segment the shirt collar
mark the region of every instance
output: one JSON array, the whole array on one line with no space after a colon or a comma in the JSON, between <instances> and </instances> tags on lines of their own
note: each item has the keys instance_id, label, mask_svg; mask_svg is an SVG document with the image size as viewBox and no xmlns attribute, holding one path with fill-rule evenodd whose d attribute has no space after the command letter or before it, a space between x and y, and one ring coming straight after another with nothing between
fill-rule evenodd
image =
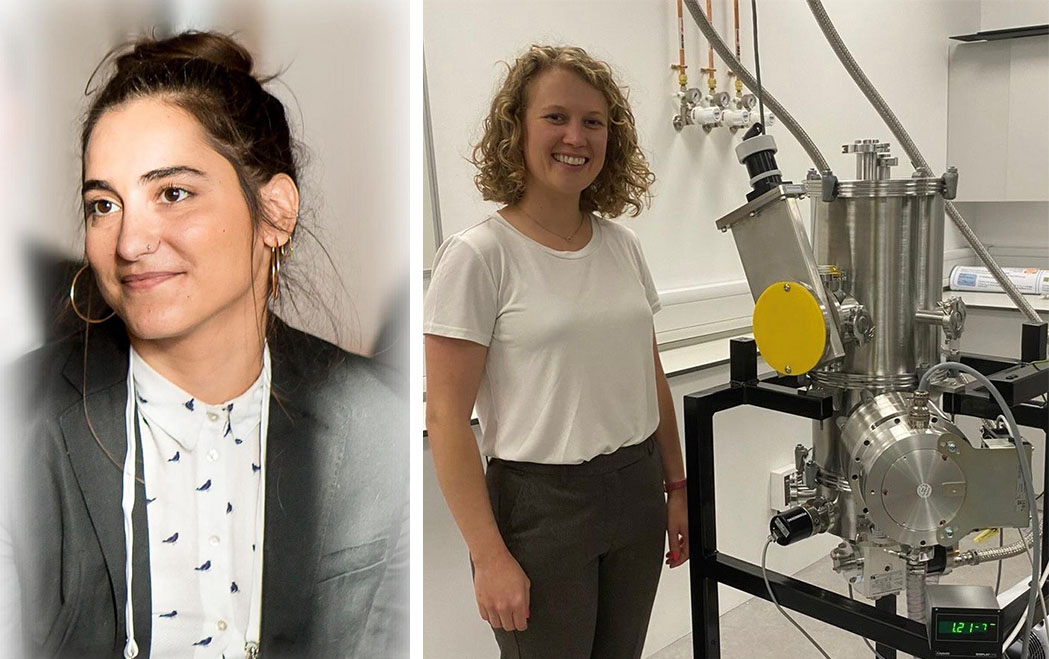
<instances>
[{"instance_id":1,"label":"shirt collar","mask_svg":"<svg viewBox=\"0 0 1049 659\"><path fill-rule=\"evenodd\" d=\"M205 423L213 422L215 414L223 424L232 441L241 439L258 426L263 403L264 368L250 387L237 397L217 405L208 405L186 392L157 372L132 348L131 353L135 394L140 414L151 427L160 428L185 449L190 451L194 449ZM268 354L268 345L264 348Z\"/></svg>"}]
</instances>

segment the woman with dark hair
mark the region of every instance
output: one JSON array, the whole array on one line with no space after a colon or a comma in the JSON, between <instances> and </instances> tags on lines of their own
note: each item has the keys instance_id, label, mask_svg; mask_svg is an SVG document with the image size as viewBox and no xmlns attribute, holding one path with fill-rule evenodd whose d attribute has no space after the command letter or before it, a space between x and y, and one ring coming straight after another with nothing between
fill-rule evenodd
<instances>
[{"instance_id":1,"label":"woman with dark hair","mask_svg":"<svg viewBox=\"0 0 1049 659\"><path fill-rule=\"evenodd\" d=\"M291 245L300 234L298 173L283 104L264 89L246 49L222 34L190 32L162 40L141 40L115 59L115 70L93 98L82 132L86 266L74 278L70 302L84 329L74 337L46 347L29 357L28 416L15 547L28 656L221 657L288 656L407 656L407 410L402 387L385 368L286 325L271 311L272 302L286 295Z\"/></svg>"},{"instance_id":2,"label":"woman with dark hair","mask_svg":"<svg viewBox=\"0 0 1049 659\"><path fill-rule=\"evenodd\" d=\"M633 115L608 66L575 47L534 46L513 63L484 123L484 136L474 150L475 182L485 199L506 204L500 211L446 241L438 252L426 301L427 425L437 478L470 552L479 612L494 630L503 657L626 658L641 655L660 572L664 538L670 542L665 562L675 568L689 558L684 470L670 391L656 351L652 319L660 303L635 233L610 219L629 209L640 214L653 178L638 144ZM488 459L483 473L469 419L475 403L482 431L480 452Z\"/></svg>"}]
</instances>

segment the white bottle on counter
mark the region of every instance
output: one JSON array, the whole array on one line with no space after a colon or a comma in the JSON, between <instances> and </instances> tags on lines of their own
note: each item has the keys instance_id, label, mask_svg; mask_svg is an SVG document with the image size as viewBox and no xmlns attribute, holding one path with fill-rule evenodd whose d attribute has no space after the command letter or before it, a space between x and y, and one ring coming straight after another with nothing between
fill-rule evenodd
<instances>
[{"instance_id":1,"label":"white bottle on counter","mask_svg":"<svg viewBox=\"0 0 1049 659\"><path fill-rule=\"evenodd\" d=\"M1004 292L986 267L970 266L956 266L951 270L950 281L950 289L958 291ZM1049 269L1029 268L1013 268L1001 268L1021 293L1038 295L1049 294Z\"/></svg>"}]
</instances>

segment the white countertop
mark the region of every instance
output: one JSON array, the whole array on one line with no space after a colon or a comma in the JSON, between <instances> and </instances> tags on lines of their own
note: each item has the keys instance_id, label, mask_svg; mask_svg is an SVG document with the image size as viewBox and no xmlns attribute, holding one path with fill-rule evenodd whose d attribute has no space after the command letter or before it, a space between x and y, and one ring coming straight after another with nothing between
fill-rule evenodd
<instances>
[{"instance_id":1,"label":"white countertop","mask_svg":"<svg viewBox=\"0 0 1049 659\"><path fill-rule=\"evenodd\" d=\"M660 358L664 371L668 377L672 377L729 361L730 339L743 337L752 338L752 333L742 333L734 337L722 337L687 346L664 349L660 349Z\"/></svg>"}]
</instances>

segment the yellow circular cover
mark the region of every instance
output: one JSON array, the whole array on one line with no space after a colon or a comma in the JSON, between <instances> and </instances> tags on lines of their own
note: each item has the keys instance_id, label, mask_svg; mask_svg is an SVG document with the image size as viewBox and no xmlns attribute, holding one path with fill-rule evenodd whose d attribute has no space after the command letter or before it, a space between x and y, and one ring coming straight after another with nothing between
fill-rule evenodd
<instances>
[{"instance_id":1,"label":"yellow circular cover","mask_svg":"<svg viewBox=\"0 0 1049 659\"><path fill-rule=\"evenodd\" d=\"M817 365L824 352L827 333L826 321L814 294L801 283L782 281L768 286L757 300L753 314L753 330L758 349L766 362L779 373L799 375L807 372Z\"/></svg>"}]
</instances>

